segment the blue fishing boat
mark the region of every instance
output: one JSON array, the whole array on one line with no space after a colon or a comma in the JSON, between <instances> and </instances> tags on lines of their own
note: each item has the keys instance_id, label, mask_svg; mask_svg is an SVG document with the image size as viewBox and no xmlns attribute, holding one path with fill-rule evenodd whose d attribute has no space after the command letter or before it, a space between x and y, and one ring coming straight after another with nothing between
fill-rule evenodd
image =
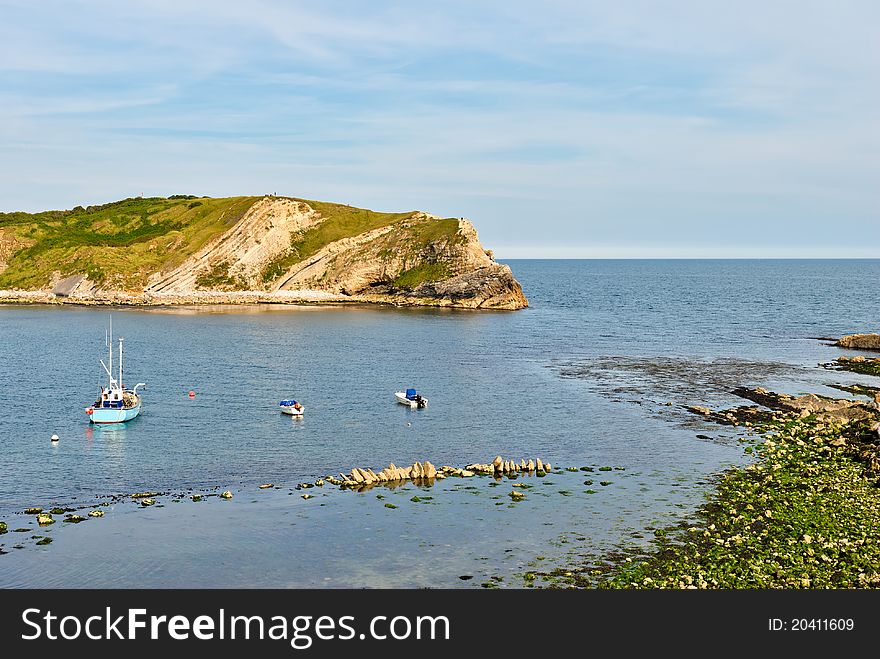
<instances>
[{"instance_id":1,"label":"blue fishing boat","mask_svg":"<svg viewBox=\"0 0 880 659\"><path fill-rule=\"evenodd\" d=\"M139 383L131 390L126 389L123 382L123 361L124 351L123 346L124 338L119 338L118 378L113 377L113 348L112 321L111 317L109 330L105 336L105 342L108 349L108 365L99 360L108 377L108 386L102 386L99 395L93 406L86 408L85 412L89 415L90 422L97 424L110 424L126 422L138 416L141 409L141 399L137 390L141 387L146 387L146 383Z\"/></svg>"}]
</instances>

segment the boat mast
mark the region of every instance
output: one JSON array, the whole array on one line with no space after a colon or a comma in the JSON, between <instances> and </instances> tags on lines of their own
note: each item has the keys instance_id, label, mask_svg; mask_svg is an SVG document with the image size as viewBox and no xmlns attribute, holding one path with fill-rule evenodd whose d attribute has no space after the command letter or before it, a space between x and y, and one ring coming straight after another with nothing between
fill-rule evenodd
<instances>
[{"instance_id":1,"label":"boat mast","mask_svg":"<svg viewBox=\"0 0 880 659\"><path fill-rule=\"evenodd\" d=\"M109 334L107 338L107 344L109 356L108 359L109 361L108 374L110 381L111 386L112 382L113 362L112 364L113 351L112 340L113 342L112 327L112 315L110 315L109 322Z\"/></svg>"},{"instance_id":2,"label":"boat mast","mask_svg":"<svg viewBox=\"0 0 880 659\"><path fill-rule=\"evenodd\" d=\"M123 337L119 337L119 379L118 383L121 390L123 387L123 341L124 341Z\"/></svg>"}]
</instances>

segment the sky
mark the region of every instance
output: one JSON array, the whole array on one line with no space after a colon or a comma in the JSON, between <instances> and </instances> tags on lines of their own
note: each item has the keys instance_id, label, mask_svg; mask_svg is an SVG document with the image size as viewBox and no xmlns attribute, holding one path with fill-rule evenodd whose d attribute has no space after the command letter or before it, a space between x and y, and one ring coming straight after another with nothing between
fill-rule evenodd
<instances>
[{"instance_id":1,"label":"sky","mask_svg":"<svg viewBox=\"0 0 880 659\"><path fill-rule=\"evenodd\" d=\"M305 2L260 0L0 1L0 211L68 208L140 195L287 195L389 211L420 210L474 221L482 242L500 258L763 257L880 257L880 3L865 1L570 0Z\"/></svg>"}]
</instances>

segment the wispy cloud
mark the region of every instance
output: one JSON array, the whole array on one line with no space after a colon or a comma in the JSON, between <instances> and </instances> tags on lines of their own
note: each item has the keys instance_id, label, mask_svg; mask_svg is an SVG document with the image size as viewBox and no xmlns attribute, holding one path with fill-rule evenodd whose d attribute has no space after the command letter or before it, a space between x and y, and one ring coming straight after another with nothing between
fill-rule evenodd
<instances>
[{"instance_id":1,"label":"wispy cloud","mask_svg":"<svg viewBox=\"0 0 880 659\"><path fill-rule=\"evenodd\" d=\"M880 34L880 10L872 3L717 2L634 0L623 2L448 2L433 6L391 1L373 3L181 0L0 2L0 205L5 210L71 206L135 194L197 193L218 195L278 192L393 210L416 208L475 219L485 243L511 255L807 254L829 249L828 227L846 222L860 230L831 240L836 255L880 248L878 177L880 173Z\"/></svg>"}]
</instances>

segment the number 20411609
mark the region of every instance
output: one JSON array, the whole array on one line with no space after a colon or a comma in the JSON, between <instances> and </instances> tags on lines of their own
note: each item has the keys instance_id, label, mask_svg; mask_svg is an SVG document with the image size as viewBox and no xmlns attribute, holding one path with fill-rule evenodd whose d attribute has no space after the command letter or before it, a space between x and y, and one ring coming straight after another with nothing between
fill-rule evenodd
<instances>
[{"instance_id":1,"label":"number 20411609","mask_svg":"<svg viewBox=\"0 0 880 659\"><path fill-rule=\"evenodd\" d=\"M852 631L854 628L854 620L850 618L842 618L838 619L830 618L794 618L787 620L776 618L770 618L768 621L768 629L771 631Z\"/></svg>"}]
</instances>

